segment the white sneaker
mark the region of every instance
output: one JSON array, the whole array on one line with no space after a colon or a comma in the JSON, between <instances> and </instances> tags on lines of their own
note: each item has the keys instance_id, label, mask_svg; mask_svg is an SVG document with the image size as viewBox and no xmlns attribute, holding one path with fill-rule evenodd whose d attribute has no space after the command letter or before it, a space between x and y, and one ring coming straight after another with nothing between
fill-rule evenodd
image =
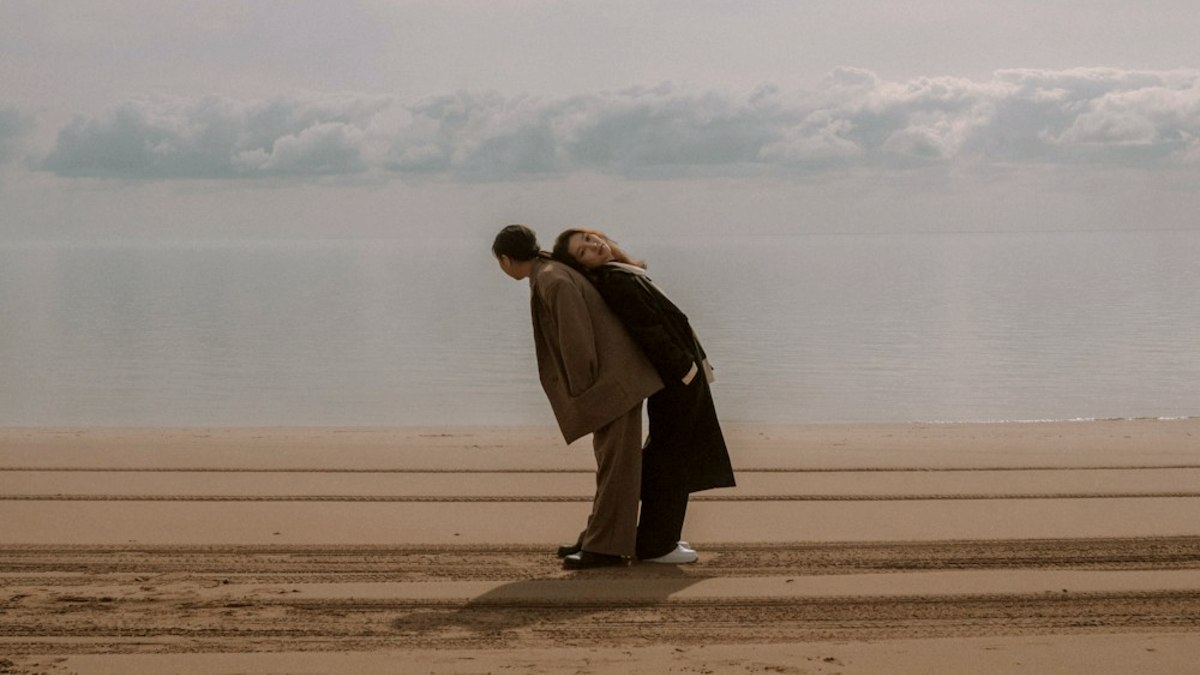
<instances>
[{"instance_id":1,"label":"white sneaker","mask_svg":"<svg viewBox=\"0 0 1200 675\"><path fill-rule=\"evenodd\" d=\"M694 551L680 544L672 551L665 555L644 560L644 562L667 564L686 564L698 561L698 554Z\"/></svg>"},{"instance_id":2,"label":"white sneaker","mask_svg":"<svg viewBox=\"0 0 1200 675\"><path fill-rule=\"evenodd\" d=\"M677 545L681 548L694 551L694 550L687 541L680 540Z\"/></svg>"}]
</instances>

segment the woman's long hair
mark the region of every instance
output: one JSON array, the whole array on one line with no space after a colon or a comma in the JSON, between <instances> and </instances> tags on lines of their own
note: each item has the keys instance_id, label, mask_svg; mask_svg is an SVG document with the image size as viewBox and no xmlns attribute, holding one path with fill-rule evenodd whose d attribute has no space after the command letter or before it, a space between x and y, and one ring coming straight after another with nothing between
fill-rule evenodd
<instances>
[{"instance_id":1,"label":"woman's long hair","mask_svg":"<svg viewBox=\"0 0 1200 675\"><path fill-rule=\"evenodd\" d=\"M591 235L601 238L609 245L614 257L614 261L627 264L646 269L646 263L642 260L633 258L617 245L615 241L599 230L587 228L572 228L562 232L557 237L552 252L552 257L588 275L591 271L583 267L570 253L568 249L570 238L577 234Z\"/></svg>"}]
</instances>

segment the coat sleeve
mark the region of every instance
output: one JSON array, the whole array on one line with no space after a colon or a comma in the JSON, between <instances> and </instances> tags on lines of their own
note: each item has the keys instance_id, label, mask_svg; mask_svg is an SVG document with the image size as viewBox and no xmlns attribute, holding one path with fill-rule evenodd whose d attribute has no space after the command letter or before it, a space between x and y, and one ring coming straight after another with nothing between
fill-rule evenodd
<instances>
[{"instance_id":1,"label":"coat sleeve","mask_svg":"<svg viewBox=\"0 0 1200 675\"><path fill-rule=\"evenodd\" d=\"M665 382L680 382L696 364L693 355L675 340L667 324L666 316L642 281L632 274L616 272L605 275L602 290L606 301L654 366Z\"/></svg>"},{"instance_id":2,"label":"coat sleeve","mask_svg":"<svg viewBox=\"0 0 1200 675\"><path fill-rule=\"evenodd\" d=\"M572 396L578 396L592 387L597 377L598 361L595 337L588 309L581 288L567 280L554 280L544 286L543 298L554 322L563 371L567 380L568 390Z\"/></svg>"}]
</instances>

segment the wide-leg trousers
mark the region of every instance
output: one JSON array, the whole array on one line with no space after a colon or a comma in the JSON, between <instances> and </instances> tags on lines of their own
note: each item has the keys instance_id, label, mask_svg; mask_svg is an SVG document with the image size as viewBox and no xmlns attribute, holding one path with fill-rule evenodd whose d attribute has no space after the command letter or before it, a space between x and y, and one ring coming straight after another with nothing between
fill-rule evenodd
<instances>
[{"instance_id":1,"label":"wide-leg trousers","mask_svg":"<svg viewBox=\"0 0 1200 675\"><path fill-rule=\"evenodd\" d=\"M662 556L673 551L682 534L690 493L711 488L733 486L735 482L727 450L707 381L699 375L691 384L671 383L650 397L648 403L649 437L642 456L642 507L636 549L638 558L645 559Z\"/></svg>"},{"instance_id":2,"label":"wide-leg trousers","mask_svg":"<svg viewBox=\"0 0 1200 675\"><path fill-rule=\"evenodd\" d=\"M597 464L596 488L591 515L579 540L584 550L595 553L630 557L635 555L638 526L639 499L641 491L642 431L642 404L640 401L634 408L593 433L593 447Z\"/></svg>"},{"instance_id":3,"label":"wide-leg trousers","mask_svg":"<svg viewBox=\"0 0 1200 675\"><path fill-rule=\"evenodd\" d=\"M665 555L675 549L681 537L690 495L681 483L672 489L661 489L643 494L642 499L641 519L637 531L636 556L643 560Z\"/></svg>"}]
</instances>

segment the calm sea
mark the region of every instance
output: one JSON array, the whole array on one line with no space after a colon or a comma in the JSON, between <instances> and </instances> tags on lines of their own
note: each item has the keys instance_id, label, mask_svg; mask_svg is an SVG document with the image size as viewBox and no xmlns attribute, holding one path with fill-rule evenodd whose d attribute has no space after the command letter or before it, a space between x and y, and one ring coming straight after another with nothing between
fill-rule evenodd
<instances>
[{"instance_id":1,"label":"calm sea","mask_svg":"<svg viewBox=\"0 0 1200 675\"><path fill-rule=\"evenodd\" d=\"M0 425L408 425L553 424L536 379L526 285L503 276L489 253L490 240L167 243L0 243ZM652 276L690 316L716 366L718 411L728 421L777 422L1015 420L1200 416L1200 231L1063 233L832 235L642 240L627 235L623 244L649 260Z\"/></svg>"}]
</instances>

